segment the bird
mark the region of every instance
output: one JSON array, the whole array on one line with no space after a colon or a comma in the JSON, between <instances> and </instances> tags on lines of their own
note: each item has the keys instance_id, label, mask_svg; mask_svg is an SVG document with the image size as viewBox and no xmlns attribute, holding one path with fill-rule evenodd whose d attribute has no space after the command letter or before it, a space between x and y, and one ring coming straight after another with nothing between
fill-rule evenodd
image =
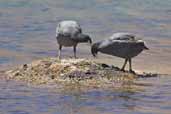
<instances>
[{"instance_id":1,"label":"bird","mask_svg":"<svg viewBox=\"0 0 171 114\"><path fill-rule=\"evenodd\" d=\"M99 52L110 55L118 57L125 59L125 61L121 69L122 71L126 71L124 70L128 60L129 62L129 72L134 73L135 73L132 69L132 63L131 59L139 54L144 50L149 50L149 48L145 45L145 41L142 40L137 38L136 35L135 35L131 33L119 32L120 33L115 33L109 38L101 41L95 42L97 43L92 44L91 51L92 54L95 58L98 53Z\"/></svg>"},{"instance_id":2,"label":"bird","mask_svg":"<svg viewBox=\"0 0 171 114\"><path fill-rule=\"evenodd\" d=\"M58 58L61 59L61 51L63 46L66 47L73 47L74 54L74 58L76 58L76 48L78 43L88 43L92 44L92 41L89 35L85 34L82 33L82 29L78 23L78 22L71 20L65 20L60 22L59 22L56 28L56 36L57 42L59 46Z\"/></svg>"}]
</instances>

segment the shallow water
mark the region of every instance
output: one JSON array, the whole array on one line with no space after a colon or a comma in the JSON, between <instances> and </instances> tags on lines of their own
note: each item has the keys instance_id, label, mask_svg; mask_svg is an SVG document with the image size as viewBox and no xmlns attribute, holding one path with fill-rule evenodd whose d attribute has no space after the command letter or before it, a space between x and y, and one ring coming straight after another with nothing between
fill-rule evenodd
<instances>
[{"instance_id":1,"label":"shallow water","mask_svg":"<svg viewBox=\"0 0 171 114\"><path fill-rule=\"evenodd\" d=\"M0 0L0 70L6 69L17 65L30 62L30 61L44 57L53 56L57 56L57 45L55 39L55 30L57 23L61 20L68 19L77 20L81 25L85 33L90 34L94 42L106 38L107 38L115 32L131 32L136 34L145 40L150 50L144 52L133 60L133 68L138 71L155 72L169 74L171 74L171 39L171 34L170 30L171 26L171 0L123 0L125 1L117 0L40 0ZM105 90L97 89L84 92L78 89L74 89L74 91L59 90L40 88L28 87L22 84L11 81L0 81L0 114L80 114L111 114L115 113L142 114L171 114L171 77L169 76L136 80L135 83L119 89L114 89L116 88ZM122 64L123 60L115 57L107 56L100 54L97 61L105 62L119 66ZM84 57L91 58L89 46L84 44L78 46L78 57ZM64 48L62 53L65 57L72 56L72 49L68 48Z\"/></svg>"},{"instance_id":2,"label":"shallow water","mask_svg":"<svg viewBox=\"0 0 171 114\"><path fill-rule=\"evenodd\" d=\"M140 79L131 84L121 88L98 89L83 91L78 88L68 90L54 89L37 88L31 87L26 86L20 83L16 83L12 81L7 82L3 81L0 82L0 113L3 114L111 114L115 113L120 114L170 114L171 112L171 100L170 102L171 96L171 80L170 76L163 76L163 77L143 79Z\"/></svg>"}]
</instances>

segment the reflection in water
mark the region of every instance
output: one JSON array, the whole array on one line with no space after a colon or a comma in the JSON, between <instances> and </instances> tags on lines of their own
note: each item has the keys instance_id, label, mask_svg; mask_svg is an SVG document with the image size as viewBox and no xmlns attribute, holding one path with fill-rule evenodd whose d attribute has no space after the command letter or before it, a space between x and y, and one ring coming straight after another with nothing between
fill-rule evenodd
<instances>
[{"instance_id":1,"label":"reflection in water","mask_svg":"<svg viewBox=\"0 0 171 114\"><path fill-rule=\"evenodd\" d=\"M0 96L0 109L0 113L5 114L64 114L108 114L119 113L138 114L136 113L147 114L145 113L166 114L171 112L171 104L170 100L171 96L171 78L168 76L162 76L158 78L149 78L148 80L142 79L137 80L134 84L118 88L98 89L94 89L82 90L78 87L69 90L69 89L66 90L65 88L61 89L48 88L48 89L43 88L39 88L29 87L24 85L20 83L16 83L12 81L0 81L0 88L1 91Z\"/></svg>"}]
</instances>

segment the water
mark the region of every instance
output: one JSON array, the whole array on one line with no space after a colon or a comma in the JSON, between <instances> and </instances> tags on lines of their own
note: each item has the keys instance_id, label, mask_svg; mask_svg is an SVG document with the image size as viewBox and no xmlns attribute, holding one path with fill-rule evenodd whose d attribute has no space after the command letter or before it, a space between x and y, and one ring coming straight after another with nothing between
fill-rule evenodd
<instances>
[{"instance_id":1,"label":"water","mask_svg":"<svg viewBox=\"0 0 171 114\"><path fill-rule=\"evenodd\" d=\"M80 23L82 27L84 32L88 34L92 37L94 42L102 39L107 38L115 32L129 32L137 34L137 36L144 39L147 43L147 45L151 50L144 52L140 55L134 59L134 65L136 70L152 72L166 73L170 73L171 59L171 39L170 41L171 34L170 30L171 24L171 7L171 0L160 1L162 0L152 0L154 1L146 0L128 0L124 1L116 0L66 0L59 1L53 0L12 0L0 0L0 58L0 64L1 68L5 69L7 67L29 62L36 59L49 56L57 56L57 46L55 36L55 31L57 23L62 20L68 19L76 20ZM83 44L78 46L78 53L79 57L84 57L91 58L89 46ZM107 58L108 63L112 63L118 65L122 64L123 60L116 59L118 58L101 55L100 59L103 61ZM68 48L63 48L63 55L68 56L72 54L72 49Z\"/></svg>"},{"instance_id":2,"label":"water","mask_svg":"<svg viewBox=\"0 0 171 114\"><path fill-rule=\"evenodd\" d=\"M20 64L27 63L33 60L49 56L57 56L57 45L55 39L55 29L58 22L65 19L77 20L81 25L85 33L90 34L94 42L102 39L107 38L115 32L129 32L134 33L145 40L150 50L144 52L133 60L133 66L135 70L150 72L155 72L167 74L171 74L171 58L171 34L170 30L171 26L171 0L123 0L125 1L117 0L39 0L0 0L0 70L6 69ZM129 88L116 90L95 90L88 92L77 91L74 93L67 91L69 93L44 89L27 87L19 83L0 81L0 87L1 91L0 96L0 113L5 114L52 114L99 114L127 113L134 114L140 113L159 114L166 114L171 112L170 92L171 88L171 78L168 76L159 78L142 79L135 82L139 85L132 84L130 90ZM99 61L110 63L119 66L122 64L123 60L115 57L107 56L100 54ZM78 56L83 57L92 58L88 46L83 44L78 46ZM72 49L68 48L63 48L63 55L68 56L72 56Z\"/></svg>"},{"instance_id":3,"label":"water","mask_svg":"<svg viewBox=\"0 0 171 114\"><path fill-rule=\"evenodd\" d=\"M116 88L112 88L105 90L101 89L89 90L84 91L77 88L68 90L62 89L49 89L29 87L22 84L9 81L10 82L1 81L0 86L0 113L3 114L111 114L115 113L120 114L170 114L171 112L171 83L170 85L171 79L168 75L163 77L143 79L138 80L133 84L120 88L114 89Z\"/></svg>"}]
</instances>

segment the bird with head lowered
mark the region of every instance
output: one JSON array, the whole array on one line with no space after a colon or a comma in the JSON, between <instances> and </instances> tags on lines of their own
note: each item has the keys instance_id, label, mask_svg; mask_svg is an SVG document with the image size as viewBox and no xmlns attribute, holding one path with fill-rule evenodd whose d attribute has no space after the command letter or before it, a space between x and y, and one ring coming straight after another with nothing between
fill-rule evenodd
<instances>
[{"instance_id":1,"label":"bird with head lowered","mask_svg":"<svg viewBox=\"0 0 171 114\"><path fill-rule=\"evenodd\" d=\"M144 50L148 50L148 48L146 46L144 41L142 40L137 39L136 36L130 33L115 33L108 39L97 42L92 45L91 50L92 55L95 57L97 54L99 52L110 55L119 57L125 59L125 61L121 69L123 72L127 63L128 60L129 62L129 71L133 73L135 73L132 69L132 63L131 59L139 54Z\"/></svg>"},{"instance_id":2,"label":"bird with head lowered","mask_svg":"<svg viewBox=\"0 0 171 114\"><path fill-rule=\"evenodd\" d=\"M84 34L83 35L82 30L79 24L75 21L68 20L66 21L62 21L57 25L56 32L56 36L57 42L59 46L58 58L61 58L61 51L63 46L66 47L73 47L74 55L75 59L76 57L76 48L78 43L90 43L91 45L92 41L89 35Z\"/></svg>"}]
</instances>

